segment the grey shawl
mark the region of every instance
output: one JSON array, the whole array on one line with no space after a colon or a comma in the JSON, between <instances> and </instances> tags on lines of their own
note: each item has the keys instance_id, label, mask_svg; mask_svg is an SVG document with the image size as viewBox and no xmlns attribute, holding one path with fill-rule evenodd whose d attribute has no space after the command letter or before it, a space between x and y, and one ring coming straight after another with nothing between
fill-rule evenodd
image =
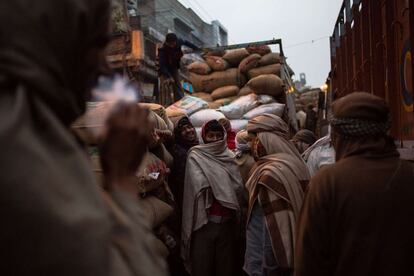
<instances>
[{"instance_id":1,"label":"grey shawl","mask_svg":"<svg viewBox=\"0 0 414 276\"><path fill-rule=\"evenodd\" d=\"M206 210L211 207L213 196L223 206L235 210L238 214L240 211L240 202L243 192L243 185L237 164L235 162L233 153L227 148L226 141L224 140L218 142L196 146L192 148L188 155L184 187L184 191L182 227L182 256L185 261L189 260L192 233L208 223L208 219Z\"/></svg>"}]
</instances>

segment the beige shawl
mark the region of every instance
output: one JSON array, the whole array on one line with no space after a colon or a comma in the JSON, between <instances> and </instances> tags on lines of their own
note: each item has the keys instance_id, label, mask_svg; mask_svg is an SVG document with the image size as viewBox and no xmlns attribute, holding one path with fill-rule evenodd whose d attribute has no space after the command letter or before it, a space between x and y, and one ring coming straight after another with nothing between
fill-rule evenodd
<instances>
[{"instance_id":1,"label":"beige shawl","mask_svg":"<svg viewBox=\"0 0 414 276\"><path fill-rule=\"evenodd\" d=\"M192 148L188 155L187 162L184 189L182 228L182 257L187 263L187 267L189 268L188 264L190 253L191 237L193 232L199 229L208 222L207 214L206 210L212 205L213 196L222 206L235 210L238 214L240 211L240 202L243 192L243 186L240 174L232 152L228 150L225 139L218 142L196 146Z\"/></svg>"}]
</instances>

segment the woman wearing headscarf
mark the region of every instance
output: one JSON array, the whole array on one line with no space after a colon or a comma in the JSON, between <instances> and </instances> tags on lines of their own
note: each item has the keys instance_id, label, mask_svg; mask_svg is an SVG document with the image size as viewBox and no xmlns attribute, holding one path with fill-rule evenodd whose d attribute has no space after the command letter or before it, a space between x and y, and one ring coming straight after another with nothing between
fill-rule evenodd
<instances>
[{"instance_id":1,"label":"woman wearing headscarf","mask_svg":"<svg viewBox=\"0 0 414 276\"><path fill-rule=\"evenodd\" d=\"M227 148L225 131L218 121L214 120L206 123L202 129L202 137L204 144L192 148L189 152L185 177L182 228L182 256L193 276L205 275L207 276L216 275L220 276L235 275L235 259L237 252L235 253L237 225L242 203L243 185L233 153Z\"/></svg>"},{"instance_id":2,"label":"woman wearing headscarf","mask_svg":"<svg viewBox=\"0 0 414 276\"><path fill-rule=\"evenodd\" d=\"M106 138L102 145L102 162L106 178L106 193L98 187L86 155L69 131L69 125L85 111L85 101L90 97L90 89L105 61L104 50L108 37L110 2L105 0L45 0L39 1L16 0L12 1L0 1L0 118L0 165L2 172L0 176L1 213L0 243L3 249L0 275L166 275L166 264L153 249L154 238L144 220L136 198L136 185L129 185L128 181L135 173L147 144L145 132L148 128L147 116L143 110L133 105L123 105L109 118Z\"/></svg>"},{"instance_id":3,"label":"woman wearing headscarf","mask_svg":"<svg viewBox=\"0 0 414 276\"><path fill-rule=\"evenodd\" d=\"M254 133L257 137L254 141L252 147L253 156L257 162L246 185L249 192L249 207L248 214L246 255L244 268L248 275L293 275L293 253L295 241L295 232L296 222L301 208L305 190L310 177L306 166L295 147L288 139L288 127L282 119L274 115L266 114L257 117L249 122L247 129L250 133Z\"/></svg>"}]
</instances>

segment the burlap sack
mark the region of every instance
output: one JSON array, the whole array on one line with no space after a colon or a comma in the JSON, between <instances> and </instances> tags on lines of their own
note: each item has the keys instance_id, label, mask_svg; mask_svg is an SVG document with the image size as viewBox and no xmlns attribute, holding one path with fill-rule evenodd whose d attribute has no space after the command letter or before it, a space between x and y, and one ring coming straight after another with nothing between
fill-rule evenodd
<instances>
[{"instance_id":1,"label":"burlap sack","mask_svg":"<svg viewBox=\"0 0 414 276\"><path fill-rule=\"evenodd\" d=\"M102 133L105 123L110 111L114 104L113 102L89 102L87 105L87 109L86 113L74 122L71 127L72 131L85 143L89 145L97 145L99 135Z\"/></svg>"},{"instance_id":2,"label":"burlap sack","mask_svg":"<svg viewBox=\"0 0 414 276\"><path fill-rule=\"evenodd\" d=\"M254 92L250 87L246 86L244 86L244 87L240 89L238 96L243 96L248 95L254 93Z\"/></svg>"},{"instance_id":3,"label":"burlap sack","mask_svg":"<svg viewBox=\"0 0 414 276\"><path fill-rule=\"evenodd\" d=\"M246 48L249 53L252 54L258 54L262 56L267 55L265 54L271 53L271 49L268 45L264 45L258 46L253 45Z\"/></svg>"},{"instance_id":4,"label":"burlap sack","mask_svg":"<svg viewBox=\"0 0 414 276\"><path fill-rule=\"evenodd\" d=\"M263 94L272 96L276 98L280 96L284 91L284 84L282 79L275 75L271 74L266 74L268 75L264 75L258 76L250 80L247 85L250 88L255 91L256 94Z\"/></svg>"},{"instance_id":5,"label":"burlap sack","mask_svg":"<svg viewBox=\"0 0 414 276\"><path fill-rule=\"evenodd\" d=\"M178 110L170 109L166 109L166 113L167 115L170 119L174 117L181 117L186 115L186 113L182 111Z\"/></svg>"},{"instance_id":6,"label":"burlap sack","mask_svg":"<svg viewBox=\"0 0 414 276\"><path fill-rule=\"evenodd\" d=\"M271 53L264 55L259 61L259 66L264 67L262 66L272 65L270 64L282 63L282 61L281 57L279 53Z\"/></svg>"},{"instance_id":7,"label":"burlap sack","mask_svg":"<svg viewBox=\"0 0 414 276\"><path fill-rule=\"evenodd\" d=\"M273 65L269 65L262 67L258 67L253 69L248 72L248 76L250 80L251 79L261 75L268 74L272 74L276 75L280 77L281 75L281 64L271 64Z\"/></svg>"},{"instance_id":8,"label":"burlap sack","mask_svg":"<svg viewBox=\"0 0 414 276\"><path fill-rule=\"evenodd\" d=\"M168 129L172 131L174 127L173 123L171 121L168 116L165 108L161 105L153 103L139 103L138 105L144 108L147 108L153 111L154 112L163 119L166 124L168 128Z\"/></svg>"},{"instance_id":9,"label":"burlap sack","mask_svg":"<svg viewBox=\"0 0 414 276\"><path fill-rule=\"evenodd\" d=\"M239 81L238 86L240 87L244 87L247 83L249 79L248 79L247 75L240 72L239 75Z\"/></svg>"},{"instance_id":10,"label":"burlap sack","mask_svg":"<svg viewBox=\"0 0 414 276\"><path fill-rule=\"evenodd\" d=\"M245 58L251 54L244 48L239 48L241 49L227 50L223 58L233 66L238 66L241 61Z\"/></svg>"},{"instance_id":11,"label":"burlap sack","mask_svg":"<svg viewBox=\"0 0 414 276\"><path fill-rule=\"evenodd\" d=\"M188 71L194 73L202 75L206 75L210 73L211 72L211 68L210 67L207 63L197 61L192 63L188 66L187 67Z\"/></svg>"},{"instance_id":12,"label":"burlap sack","mask_svg":"<svg viewBox=\"0 0 414 276\"><path fill-rule=\"evenodd\" d=\"M231 97L235 96L239 93L239 89L238 86L226 86L218 88L212 92L211 96L213 100L217 100L219 99Z\"/></svg>"},{"instance_id":13,"label":"burlap sack","mask_svg":"<svg viewBox=\"0 0 414 276\"><path fill-rule=\"evenodd\" d=\"M242 60L238 67L240 72L242 73L246 73L252 69L256 68L258 65L259 61L261 58L262 57L258 54L253 54L249 56Z\"/></svg>"},{"instance_id":14,"label":"burlap sack","mask_svg":"<svg viewBox=\"0 0 414 276\"><path fill-rule=\"evenodd\" d=\"M237 68L232 68L222 72L215 72L209 75L198 75L190 72L190 82L192 83L193 87L196 92L200 92L200 91L209 93L220 87L231 85L239 86L243 81L242 74L239 73Z\"/></svg>"},{"instance_id":15,"label":"burlap sack","mask_svg":"<svg viewBox=\"0 0 414 276\"><path fill-rule=\"evenodd\" d=\"M215 101L214 102L214 103L219 104L222 106L228 105L229 104L238 98L238 96L234 96L232 97L219 99Z\"/></svg>"},{"instance_id":16,"label":"burlap sack","mask_svg":"<svg viewBox=\"0 0 414 276\"><path fill-rule=\"evenodd\" d=\"M210 109L214 109L214 110L219 108L223 105L219 102L209 102L208 104Z\"/></svg>"},{"instance_id":17,"label":"burlap sack","mask_svg":"<svg viewBox=\"0 0 414 276\"><path fill-rule=\"evenodd\" d=\"M228 69L229 67L229 66L228 62L221 57L213 56L206 56L205 59L208 66L214 71L224 71Z\"/></svg>"},{"instance_id":18,"label":"burlap sack","mask_svg":"<svg viewBox=\"0 0 414 276\"><path fill-rule=\"evenodd\" d=\"M198 92L196 93L190 94L193 96L201 99L207 102L212 102L213 100L213 99L210 93Z\"/></svg>"},{"instance_id":19,"label":"burlap sack","mask_svg":"<svg viewBox=\"0 0 414 276\"><path fill-rule=\"evenodd\" d=\"M211 56L214 56L221 57L225 54L225 50L209 50L203 55L203 59L204 58Z\"/></svg>"},{"instance_id":20,"label":"burlap sack","mask_svg":"<svg viewBox=\"0 0 414 276\"><path fill-rule=\"evenodd\" d=\"M140 201L141 207L143 208L144 212L146 215L151 227L154 228L158 226L164 221L171 215L173 214L173 207L153 196L148 196Z\"/></svg>"}]
</instances>

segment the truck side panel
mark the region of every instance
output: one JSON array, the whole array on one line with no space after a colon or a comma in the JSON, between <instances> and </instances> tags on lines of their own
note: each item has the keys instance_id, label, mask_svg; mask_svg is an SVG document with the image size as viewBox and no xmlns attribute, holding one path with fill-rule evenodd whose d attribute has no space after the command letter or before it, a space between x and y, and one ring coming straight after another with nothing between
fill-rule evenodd
<instances>
[{"instance_id":1,"label":"truck side panel","mask_svg":"<svg viewBox=\"0 0 414 276\"><path fill-rule=\"evenodd\" d=\"M404 0L344 0L331 40L331 91L334 98L341 97L354 91L366 91L381 97L389 103L393 119L392 134L397 140L412 142L414 138L413 82L414 72L412 53L412 45L414 41L414 1Z\"/></svg>"}]
</instances>

